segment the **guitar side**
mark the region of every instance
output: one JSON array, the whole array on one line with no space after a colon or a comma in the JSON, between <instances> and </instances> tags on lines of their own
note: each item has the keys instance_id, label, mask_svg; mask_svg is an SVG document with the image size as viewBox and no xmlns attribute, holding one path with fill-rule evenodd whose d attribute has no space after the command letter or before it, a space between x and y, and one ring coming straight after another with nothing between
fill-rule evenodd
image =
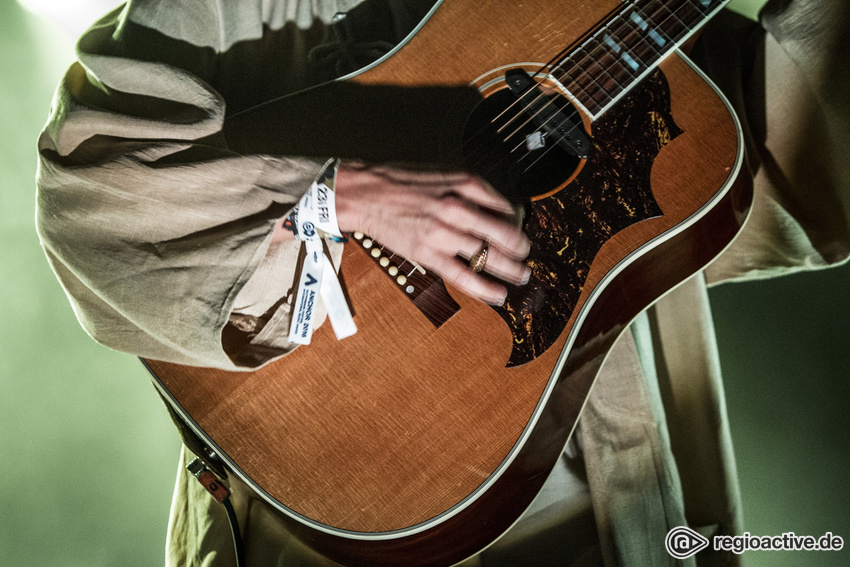
<instances>
[{"instance_id":1,"label":"guitar side","mask_svg":"<svg viewBox=\"0 0 850 567\"><path fill-rule=\"evenodd\" d=\"M312 345L253 373L229 373L148 361L162 391L239 476L277 507L293 532L306 543L346 564L449 564L480 551L507 530L531 502L566 444L593 380L613 341L639 312L720 253L741 226L749 206L748 186L734 182L744 158L737 122L722 98L683 58L673 55L660 65L669 86L671 114L680 133L672 140L659 140L651 170L652 195L663 213L630 225L611 235L593 255L573 308L550 347L523 364L507 368L515 338L497 311L450 290L461 309L437 330L359 248L347 246L341 270L362 331L338 343L327 325L317 331ZM516 7L492 8L478 25L506 31L497 37L473 30L463 38L485 46L447 61L438 52L448 50L445 31L450 22L469 20L477 12L473 2L450 2L435 12L432 20L395 56L352 80L365 84L466 84L503 61L542 61L552 48L547 39L520 53L507 49L530 30L555 29L551 45L571 43L570 29L589 29L614 6L589 7L577 2L570 21L551 1L527 7L525 24L518 25Z\"/></svg>"}]
</instances>

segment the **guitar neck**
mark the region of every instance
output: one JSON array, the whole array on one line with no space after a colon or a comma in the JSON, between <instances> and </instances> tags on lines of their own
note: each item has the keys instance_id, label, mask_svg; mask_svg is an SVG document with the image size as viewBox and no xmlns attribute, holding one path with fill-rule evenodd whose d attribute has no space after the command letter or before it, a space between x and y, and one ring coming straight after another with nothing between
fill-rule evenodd
<instances>
[{"instance_id":1,"label":"guitar neck","mask_svg":"<svg viewBox=\"0 0 850 567\"><path fill-rule=\"evenodd\" d=\"M555 59L550 71L594 120L598 118L619 101L627 92L647 75L668 55L683 43L730 0L636 0L625 3L610 18L565 55Z\"/></svg>"}]
</instances>

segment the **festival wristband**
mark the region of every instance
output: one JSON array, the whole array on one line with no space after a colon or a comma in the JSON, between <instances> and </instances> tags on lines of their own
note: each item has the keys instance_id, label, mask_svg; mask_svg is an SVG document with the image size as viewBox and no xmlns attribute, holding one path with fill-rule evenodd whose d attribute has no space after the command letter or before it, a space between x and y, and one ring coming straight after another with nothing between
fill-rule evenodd
<instances>
[{"instance_id":1,"label":"festival wristband","mask_svg":"<svg viewBox=\"0 0 850 567\"><path fill-rule=\"evenodd\" d=\"M293 232L298 240L308 241L316 237L323 238L342 239L344 235L339 231L335 208L335 195L333 186L335 182L338 160L331 160L325 164L322 171L313 183L310 188L302 197L284 221L284 227ZM318 236L314 233L318 230Z\"/></svg>"},{"instance_id":2,"label":"festival wristband","mask_svg":"<svg viewBox=\"0 0 850 567\"><path fill-rule=\"evenodd\" d=\"M298 344L309 344L313 333L317 299L321 297L338 340L354 334L357 330L332 262L324 251L323 238L342 238L336 219L333 185L338 161L332 160L325 164L323 170L290 214L287 221L296 238L305 242L306 252L297 289L288 341Z\"/></svg>"}]
</instances>

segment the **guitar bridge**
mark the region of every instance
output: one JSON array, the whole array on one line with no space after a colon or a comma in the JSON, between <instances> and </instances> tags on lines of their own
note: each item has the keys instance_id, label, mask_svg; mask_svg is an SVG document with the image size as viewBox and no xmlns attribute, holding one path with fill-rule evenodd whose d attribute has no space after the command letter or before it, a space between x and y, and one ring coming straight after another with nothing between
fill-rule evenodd
<instances>
[{"instance_id":1,"label":"guitar bridge","mask_svg":"<svg viewBox=\"0 0 850 567\"><path fill-rule=\"evenodd\" d=\"M368 236L361 233L353 233L353 238L402 292L406 294L412 302L437 329L461 309L448 292L441 278L425 269L421 266L405 259L400 256L389 251Z\"/></svg>"}]
</instances>

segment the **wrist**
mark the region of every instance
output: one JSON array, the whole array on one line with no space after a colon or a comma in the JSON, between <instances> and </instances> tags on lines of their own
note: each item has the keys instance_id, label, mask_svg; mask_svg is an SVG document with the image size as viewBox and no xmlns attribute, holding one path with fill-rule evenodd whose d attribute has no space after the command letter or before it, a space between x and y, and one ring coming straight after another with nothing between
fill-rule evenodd
<instances>
[{"instance_id":1,"label":"wrist","mask_svg":"<svg viewBox=\"0 0 850 567\"><path fill-rule=\"evenodd\" d=\"M362 205L361 200L357 198L358 193L357 189L363 170L351 164L341 160L338 165L334 184L336 216L340 231L345 233L358 232L364 232L362 224Z\"/></svg>"},{"instance_id":2,"label":"wrist","mask_svg":"<svg viewBox=\"0 0 850 567\"><path fill-rule=\"evenodd\" d=\"M348 231L340 229L336 211L336 183L338 164L338 160L329 160L306 192L287 215L276 222L273 233L272 241L288 240L292 238L300 240L316 240L328 238L338 242L348 242ZM290 238L286 233L292 234Z\"/></svg>"},{"instance_id":3,"label":"wrist","mask_svg":"<svg viewBox=\"0 0 850 567\"><path fill-rule=\"evenodd\" d=\"M278 219L274 227L272 238L272 242L280 242L295 239L295 235L291 228L285 225L289 219L289 215L286 216Z\"/></svg>"}]
</instances>

